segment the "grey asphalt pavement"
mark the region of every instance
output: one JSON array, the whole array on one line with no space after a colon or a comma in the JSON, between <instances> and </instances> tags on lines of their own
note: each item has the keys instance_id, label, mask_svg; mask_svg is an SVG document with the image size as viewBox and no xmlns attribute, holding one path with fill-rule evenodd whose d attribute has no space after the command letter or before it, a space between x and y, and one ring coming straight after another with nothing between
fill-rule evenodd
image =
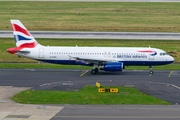
<instances>
[{"instance_id":1,"label":"grey asphalt pavement","mask_svg":"<svg viewBox=\"0 0 180 120\"><path fill-rule=\"evenodd\" d=\"M69 31L30 31L31 34L36 38L68 38L85 39L139 39L144 40L142 39L149 40L180 40L180 33L162 33L144 32L87 32ZM0 31L0 37L3 38L13 38L13 32L11 31Z\"/></svg>"},{"instance_id":2,"label":"grey asphalt pavement","mask_svg":"<svg viewBox=\"0 0 180 120\"><path fill-rule=\"evenodd\" d=\"M76 1L76 2L80 1L83 2L81 1L86 2L180 2L180 0L0 0L1 1Z\"/></svg>"},{"instance_id":3,"label":"grey asphalt pavement","mask_svg":"<svg viewBox=\"0 0 180 120\"><path fill-rule=\"evenodd\" d=\"M148 70L125 70L122 72L107 72L101 71L97 74L96 75L92 75L89 70L86 74L82 74L87 70L55 69L0 69L0 80L1 86L27 87L32 87L32 89L39 90L45 90L76 91L80 89L85 85L95 85L96 82L98 82L102 85L123 86L127 86L134 87L138 89L144 93L151 95L163 100L176 104L176 103L180 104L180 71L176 71L164 70L154 70L154 74L153 75L149 75Z\"/></svg>"},{"instance_id":4,"label":"grey asphalt pavement","mask_svg":"<svg viewBox=\"0 0 180 120\"><path fill-rule=\"evenodd\" d=\"M0 69L0 86L7 86L6 88L10 88L8 86L13 86L13 88L22 87L30 87L35 90L55 90L72 91L76 91L80 89L85 85L95 85L96 82L99 82L102 86L106 85L115 86L126 86L133 87L140 90L142 92L166 101L173 103L175 105L30 105L8 104L0 104L1 109L0 112L0 117L4 120L12 118L10 119L20 119L23 117L31 119L48 120L48 119L55 120L72 120L100 120L105 119L109 120L116 119L138 120L140 119L147 120L151 119L156 120L165 119L172 120L180 120L179 110L180 111L180 75L180 71L178 70L173 71L169 70L154 70L154 75L149 75L148 70L125 70L122 72L107 72L101 71L95 75L91 75L90 70L86 73L84 73L88 70L64 69ZM47 115L46 116L45 112L52 112ZM31 114L31 110L37 111ZM6 111L7 117L4 116ZM54 108L57 110L53 112ZM15 110L12 112L12 108ZM22 115L19 114L22 113Z\"/></svg>"},{"instance_id":5,"label":"grey asphalt pavement","mask_svg":"<svg viewBox=\"0 0 180 120\"><path fill-rule=\"evenodd\" d=\"M178 120L180 119L180 115L179 114L180 108L177 104L177 106L173 105L175 106L154 105L150 106L151 105L143 105L145 106L137 105L64 105L64 109L60 112L55 115L51 120L60 120L58 119L65 120L109 120L152 120L150 119L157 120Z\"/></svg>"}]
</instances>

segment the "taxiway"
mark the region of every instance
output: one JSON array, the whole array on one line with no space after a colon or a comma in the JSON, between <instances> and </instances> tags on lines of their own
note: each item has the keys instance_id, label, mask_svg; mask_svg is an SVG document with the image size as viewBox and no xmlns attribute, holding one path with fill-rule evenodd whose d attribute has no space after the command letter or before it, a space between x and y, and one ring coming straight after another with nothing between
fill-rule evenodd
<instances>
[{"instance_id":1,"label":"taxiway","mask_svg":"<svg viewBox=\"0 0 180 120\"><path fill-rule=\"evenodd\" d=\"M90 70L72 69L0 69L0 84L5 87L0 87L1 91L0 92L4 93L4 96L8 95L13 91L18 88L25 89L29 88L35 90L51 90L72 91L76 91L80 89L85 85L95 85L96 82L98 82L103 86L107 85L114 86L124 86L133 87L140 90L142 92L166 101L173 103L175 105L152 105L154 106L146 105L31 105L24 105L12 103L10 104L4 98L5 102L0 100L0 107L2 108L0 111L0 118L5 120L10 118L19 119L23 118L26 119L31 119L35 118L41 120L41 119L62 120L82 120L80 119L92 120L109 119L107 120L118 119L136 120L143 119L152 119L157 120L166 118L175 120L180 118L179 114L180 108L179 103L180 105L180 71L178 70L173 71L169 70L154 70L154 75L149 75L148 70L125 70L122 72L105 72L101 71L95 75L91 75ZM30 114L29 111L39 111ZM44 113L49 112L47 115ZM0 98L3 97L1 94ZM21 114L19 114L21 110Z\"/></svg>"},{"instance_id":2,"label":"taxiway","mask_svg":"<svg viewBox=\"0 0 180 120\"><path fill-rule=\"evenodd\" d=\"M107 72L101 71L97 74L95 75L91 75L90 70L86 70L76 69L78 70L70 69L0 69L0 80L1 86L27 87L31 87L32 89L39 90L46 90L73 91L81 89L83 86L88 85L95 85L96 82L98 82L103 86L107 85L116 86L126 86L133 87L147 94L154 96L158 98L175 104L180 102L180 71L176 70L177 71L163 70L154 70L154 74L153 75L149 75L148 70L125 70L122 72Z\"/></svg>"}]
</instances>

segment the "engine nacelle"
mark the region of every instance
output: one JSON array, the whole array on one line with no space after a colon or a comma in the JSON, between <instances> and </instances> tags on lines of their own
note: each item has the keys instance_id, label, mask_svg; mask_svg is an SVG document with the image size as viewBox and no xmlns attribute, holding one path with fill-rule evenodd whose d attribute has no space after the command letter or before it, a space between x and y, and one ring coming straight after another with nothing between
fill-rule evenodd
<instances>
[{"instance_id":1,"label":"engine nacelle","mask_svg":"<svg viewBox=\"0 0 180 120\"><path fill-rule=\"evenodd\" d=\"M123 63L121 62L115 62L113 63L107 63L100 67L100 70L109 71L122 71L123 69Z\"/></svg>"}]
</instances>

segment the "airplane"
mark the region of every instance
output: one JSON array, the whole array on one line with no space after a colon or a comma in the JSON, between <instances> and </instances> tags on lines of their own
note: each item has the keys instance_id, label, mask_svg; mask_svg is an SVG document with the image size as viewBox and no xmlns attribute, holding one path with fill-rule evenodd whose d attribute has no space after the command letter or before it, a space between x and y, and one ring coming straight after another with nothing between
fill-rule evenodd
<instances>
[{"instance_id":1,"label":"airplane","mask_svg":"<svg viewBox=\"0 0 180 120\"><path fill-rule=\"evenodd\" d=\"M13 32L15 41L16 43L16 47L7 49L7 52L32 59L45 62L57 64L74 65L78 65L93 66L93 69L91 70L91 74L95 74L98 73L99 69L101 70L108 71L121 71L126 68L124 67L127 66L149 66L150 69L149 74L153 74L152 66L169 64L174 62L174 58L166 53L166 52L160 49L148 47L79 47L76 45L75 47L59 46L61 47L55 46L44 46L38 43L30 33L19 20L10 20L11 22Z\"/></svg>"}]
</instances>

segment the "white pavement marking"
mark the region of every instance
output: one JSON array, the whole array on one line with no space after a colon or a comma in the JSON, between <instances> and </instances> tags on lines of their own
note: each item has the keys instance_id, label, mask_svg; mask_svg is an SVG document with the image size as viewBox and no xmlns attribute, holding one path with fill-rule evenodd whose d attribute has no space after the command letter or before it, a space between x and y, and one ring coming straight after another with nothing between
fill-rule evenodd
<instances>
[{"instance_id":1,"label":"white pavement marking","mask_svg":"<svg viewBox=\"0 0 180 120\"><path fill-rule=\"evenodd\" d=\"M178 89L180 89L180 87L177 86L173 84L168 84Z\"/></svg>"},{"instance_id":2,"label":"white pavement marking","mask_svg":"<svg viewBox=\"0 0 180 120\"><path fill-rule=\"evenodd\" d=\"M173 84L165 83L156 82L152 82L152 83L161 84L169 85L174 87L178 89L180 89L180 87Z\"/></svg>"}]
</instances>

